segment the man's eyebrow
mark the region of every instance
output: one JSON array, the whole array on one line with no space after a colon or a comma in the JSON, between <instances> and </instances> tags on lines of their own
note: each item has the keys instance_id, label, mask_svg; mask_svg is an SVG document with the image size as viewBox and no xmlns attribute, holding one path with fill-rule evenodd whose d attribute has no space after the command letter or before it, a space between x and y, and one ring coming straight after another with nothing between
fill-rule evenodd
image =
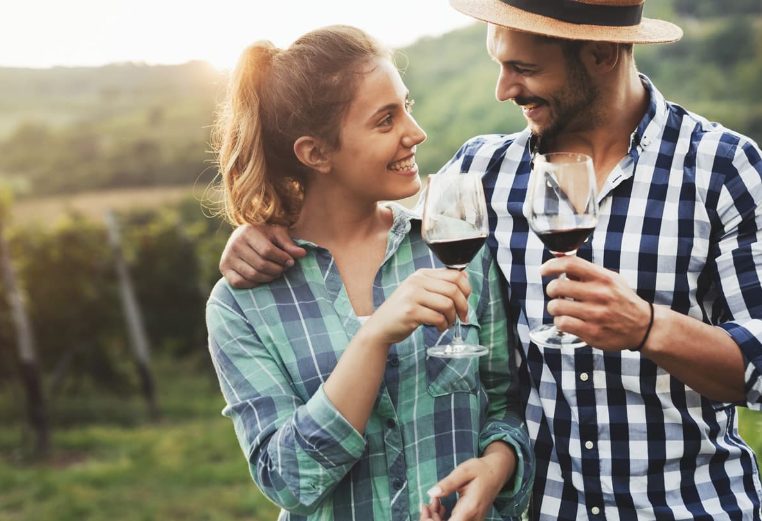
<instances>
[{"instance_id":1,"label":"man's eyebrow","mask_svg":"<svg viewBox=\"0 0 762 521\"><path fill-rule=\"evenodd\" d=\"M523 67L534 67L537 65L534 63L527 62L520 60L510 60L500 61L495 57L491 56L491 60L499 64L503 64L507 65Z\"/></svg>"}]
</instances>

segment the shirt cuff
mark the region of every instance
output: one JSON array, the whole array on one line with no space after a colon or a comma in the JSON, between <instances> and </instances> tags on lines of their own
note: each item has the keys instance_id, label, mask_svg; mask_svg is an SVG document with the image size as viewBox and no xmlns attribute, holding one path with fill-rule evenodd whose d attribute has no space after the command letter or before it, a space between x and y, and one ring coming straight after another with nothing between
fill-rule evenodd
<instances>
[{"instance_id":1,"label":"shirt cuff","mask_svg":"<svg viewBox=\"0 0 762 521\"><path fill-rule=\"evenodd\" d=\"M503 517L515 517L521 515L527 508L531 495L534 478L534 454L525 428L494 420L487 423L482 430L479 440L479 454L481 455L489 444L496 441L501 441L507 443L514 449L517 458L515 474L495 499L494 507Z\"/></svg>"},{"instance_id":2,"label":"shirt cuff","mask_svg":"<svg viewBox=\"0 0 762 521\"><path fill-rule=\"evenodd\" d=\"M745 379L746 407L762 411L762 320L755 319L743 323L735 322L728 322L720 325L739 346L742 352L746 366L744 381Z\"/></svg>"},{"instance_id":3,"label":"shirt cuff","mask_svg":"<svg viewBox=\"0 0 762 521\"><path fill-rule=\"evenodd\" d=\"M297 442L303 451L325 468L329 469L355 463L364 453L366 442L364 438L336 408L326 395L322 384L313 396L296 412L295 423L299 426L298 431Z\"/></svg>"}]
</instances>

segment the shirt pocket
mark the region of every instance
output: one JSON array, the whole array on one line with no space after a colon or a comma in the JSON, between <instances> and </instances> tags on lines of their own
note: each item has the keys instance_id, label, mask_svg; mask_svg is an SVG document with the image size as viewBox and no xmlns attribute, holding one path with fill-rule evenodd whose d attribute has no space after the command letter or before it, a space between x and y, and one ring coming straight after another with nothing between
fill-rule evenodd
<instances>
[{"instance_id":1,"label":"shirt pocket","mask_svg":"<svg viewBox=\"0 0 762 521\"><path fill-rule=\"evenodd\" d=\"M427 377L427 389L430 395L435 397L447 395L458 392L476 394L479 387L479 357L451 358L427 357L425 362ZM465 342L478 342L479 337L478 332L479 326L471 324L461 324L461 333ZM451 341L451 334L442 335L439 344L444 344Z\"/></svg>"}]
</instances>

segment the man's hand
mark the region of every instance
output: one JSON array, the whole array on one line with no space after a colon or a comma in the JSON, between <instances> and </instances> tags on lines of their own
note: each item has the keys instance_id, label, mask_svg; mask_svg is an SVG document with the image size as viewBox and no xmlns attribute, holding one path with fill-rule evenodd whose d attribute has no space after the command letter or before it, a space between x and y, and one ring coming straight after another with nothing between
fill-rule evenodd
<instances>
[{"instance_id":1,"label":"man's hand","mask_svg":"<svg viewBox=\"0 0 762 521\"><path fill-rule=\"evenodd\" d=\"M548 304L548 312L555 317L554 324L562 331L576 335L590 345L601 349L617 351L638 346L642 340L650 320L650 305L635 293L618 273L606 269L574 256L550 259L541 268L540 272L542 276L558 277L565 272L568 278L552 280L547 287L547 295L553 299Z\"/></svg>"},{"instance_id":2,"label":"man's hand","mask_svg":"<svg viewBox=\"0 0 762 521\"><path fill-rule=\"evenodd\" d=\"M515 472L516 464L516 454L510 446L501 441L490 443L482 457L469 459L456 467L452 472L428 491L432 501L426 512L432 520L437 521L437 514L440 519L444 519L438 504L436 500L457 492L459 497L449 517L449 521L481 521L486 517L498 494ZM422 520L424 513L422 510L421 516Z\"/></svg>"},{"instance_id":3,"label":"man's hand","mask_svg":"<svg viewBox=\"0 0 762 521\"><path fill-rule=\"evenodd\" d=\"M274 225L252 225L246 224L237 227L233 232L227 242L220 261L219 268L221 273L233 287L243 289L270 282L280 276L286 269L294 264L294 259L304 257L307 251L297 246L290 238L286 227Z\"/></svg>"}]
</instances>

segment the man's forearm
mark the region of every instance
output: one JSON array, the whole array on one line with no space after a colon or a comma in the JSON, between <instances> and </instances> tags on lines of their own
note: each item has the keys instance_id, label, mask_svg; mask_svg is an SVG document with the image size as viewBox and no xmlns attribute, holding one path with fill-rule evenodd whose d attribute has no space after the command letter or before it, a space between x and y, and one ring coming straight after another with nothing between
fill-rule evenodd
<instances>
[{"instance_id":1,"label":"man's forearm","mask_svg":"<svg viewBox=\"0 0 762 521\"><path fill-rule=\"evenodd\" d=\"M712 400L723 402L743 401L745 397L744 386L745 365L741 350L732 338L723 330L677 312L663 306L654 306L654 323L648 339L641 352L645 356L695 391Z\"/></svg>"}]
</instances>

